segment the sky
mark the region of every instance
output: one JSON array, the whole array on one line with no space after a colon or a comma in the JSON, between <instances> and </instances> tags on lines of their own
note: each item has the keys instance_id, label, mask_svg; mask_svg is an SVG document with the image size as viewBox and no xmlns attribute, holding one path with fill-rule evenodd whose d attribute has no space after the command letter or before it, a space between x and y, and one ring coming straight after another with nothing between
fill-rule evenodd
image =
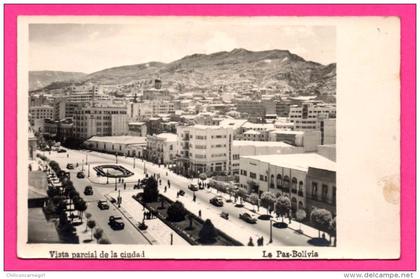
<instances>
[{"instance_id":1,"label":"sky","mask_svg":"<svg viewBox=\"0 0 420 279\"><path fill-rule=\"evenodd\" d=\"M280 25L272 20L256 20L252 18L241 18L232 20L228 18L163 18L159 19L155 18L145 18L131 23L114 23L109 20L105 23L97 24L88 23L84 24L76 23L33 23L29 25L29 70L40 70L68 71L90 73L112 67L144 63L153 61L164 62L170 62L195 53L201 53L208 54L220 51L230 51L236 48L243 48L253 51L276 49L288 50L304 58L324 65L336 62L336 41L335 26L316 26Z\"/></svg>"}]
</instances>

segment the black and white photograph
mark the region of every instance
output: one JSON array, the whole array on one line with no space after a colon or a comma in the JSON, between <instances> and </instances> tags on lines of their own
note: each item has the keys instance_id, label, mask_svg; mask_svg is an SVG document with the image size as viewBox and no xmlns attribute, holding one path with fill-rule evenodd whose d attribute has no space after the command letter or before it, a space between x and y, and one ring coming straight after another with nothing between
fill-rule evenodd
<instances>
[{"instance_id":1,"label":"black and white photograph","mask_svg":"<svg viewBox=\"0 0 420 279\"><path fill-rule=\"evenodd\" d=\"M60 257L59 249L108 249L115 246L134 247L165 246L168 251L174 247L179 255L191 248L212 251L200 257L223 258L246 257L251 250L260 251L253 258L323 258L322 250L332 256L341 244L337 228L343 222L338 211L340 191L348 191L352 186L344 180L337 181L338 172L336 150L341 147L337 139L337 84L339 69L337 61L337 32L335 24L300 24L296 21L279 24L270 19L187 17L144 18L122 22L111 18L100 22L75 19L56 22L31 22L26 25L27 42L25 79L27 107L19 113L26 118L28 148L24 165L27 170L27 195L24 233L25 245L47 244L48 250L47 257ZM143 248L131 250L133 258L150 257Z\"/></svg>"}]
</instances>

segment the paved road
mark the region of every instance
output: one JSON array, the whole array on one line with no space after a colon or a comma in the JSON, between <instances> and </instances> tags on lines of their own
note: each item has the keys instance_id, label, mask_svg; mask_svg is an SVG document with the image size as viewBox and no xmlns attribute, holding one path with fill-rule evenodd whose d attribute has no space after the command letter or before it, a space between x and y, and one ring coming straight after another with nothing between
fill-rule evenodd
<instances>
[{"instance_id":1,"label":"paved road","mask_svg":"<svg viewBox=\"0 0 420 279\"><path fill-rule=\"evenodd\" d=\"M224 203L224 206L220 208L214 206L209 203L209 199L217 195L206 190L201 190L196 192L197 202L202 205L201 209L203 213L210 211L218 215L223 211L229 213L229 218L226 225L231 225L236 227L240 230L246 228L252 230L257 235L263 235L268 236L270 232L270 221L257 220L257 224L249 224L238 218L239 214L245 212L252 213L247 209L235 207L233 203ZM279 229L272 227L273 239L278 245L291 246L308 246L308 236L297 234L291 229ZM101 153L97 152L69 150L70 159L66 159L59 165L65 167L64 161L75 163L75 158L80 164L82 159L85 159L85 154L88 154L88 159L89 163L106 163L115 162L115 156L111 154ZM181 189L186 192L186 196L179 199L185 203L192 203L192 192L187 188L189 184L180 182L181 179L174 179L170 178L171 182L171 188L176 189ZM167 170L163 168L158 168L158 166L147 163L147 169L148 173L161 173L162 181L162 185L166 185L167 181L164 174ZM133 165L133 158L118 157L118 163L124 165L129 166ZM109 185L95 185L95 188L102 188L102 196L105 191L114 191L113 183ZM139 171L143 171L141 160L137 159L136 165ZM162 188L160 193L164 194ZM74 178L74 183L78 178ZM78 191L83 193L83 189ZM98 196L97 199L104 198ZM267 237L264 242L268 242ZM88 211L92 210L89 207Z\"/></svg>"},{"instance_id":2,"label":"paved road","mask_svg":"<svg viewBox=\"0 0 420 279\"><path fill-rule=\"evenodd\" d=\"M102 228L104 231L104 236L113 244L150 244L129 221L117 210L113 204L109 203L111 209L107 210L102 210L97 207L97 202L100 200L106 200L105 195L114 190L113 184L107 185L93 185L93 190L94 194L87 196L83 193L85 186L93 184L86 178L80 179L76 177L77 172L81 170L81 166L73 170L68 170L70 173L70 178L74 186L81 196L86 202L88 207L86 211L92 214L91 219L95 220L96 226ZM108 219L111 215L124 217L125 229L114 231L108 224ZM66 169L67 161L76 165L76 161L70 159L74 156L67 158L65 153L58 154L52 151L51 158L59 162L62 169ZM76 151L69 151L73 156ZM86 226L86 219L82 225L82 226Z\"/></svg>"}]
</instances>

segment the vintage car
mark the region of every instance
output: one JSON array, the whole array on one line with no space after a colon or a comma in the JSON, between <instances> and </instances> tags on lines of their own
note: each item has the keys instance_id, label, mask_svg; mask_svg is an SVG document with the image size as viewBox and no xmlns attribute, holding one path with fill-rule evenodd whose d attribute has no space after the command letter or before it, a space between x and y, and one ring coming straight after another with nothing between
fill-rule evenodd
<instances>
[{"instance_id":1,"label":"vintage car","mask_svg":"<svg viewBox=\"0 0 420 279\"><path fill-rule=\"evenodd\" d=\"M106 210L110 208L108 202L104 200L102 201L100 201L102 200L98 201L97 205L99 209L100 208L102 210Z\"/></svg>"},{"instance_id":2,"label":"vintage car","mask_svg":"<svg viewBox=\"0 0 420 279\"><path fill-rule=\"evenodd\" d=\"M215 196L217 197L213 197L212 200L211 198L209 202L215 206L220 207L224 206L223 205L223 200L221 196Z\"/></svg>"},{"instance_id":3,"label":"vintage car","mask_svg":"<svg viewBox=\"0 0 420 279\"><path fill-rule=\"evenodd\" d=\"M85 187L84 192L85 195L93 195L93 190L92 186L89 186L89 185Z\"/></svg>"},{"instance_id":4,"label":"vintage car","mask_svg":"<svg viewBox=\"0 0 420 279\"><path fill-rule=\"evenodd\" d=\"M252 224L256 224L257 223L257 219L252 216L248 213L241 213L243 214L239 214L239 218L243 220L248 223Z\"/></svg>"},{"instance_id":5,"label":"vintage car","mask_svg":"<svg viewBox=\"0 0 420 279\"><path fill-rule=\"evenodd\" d=\"M125 224L124 223L122 219L122 217L110 216L109 219L109 223L108 223L113 230L120 230L124 229Z\"/></svg>"},{"instance_id":6,"label":"vintage car","mask_svg":"<svg viewBox=\"0 0 420 279\"><path fill-rule=\"evenodd\" d=\"M80 171L81 172L78 172L76 176L78 177L76 178L82 179L80 178L85 178L85 176L84 172Z\"/></svg>"}]
</instances>

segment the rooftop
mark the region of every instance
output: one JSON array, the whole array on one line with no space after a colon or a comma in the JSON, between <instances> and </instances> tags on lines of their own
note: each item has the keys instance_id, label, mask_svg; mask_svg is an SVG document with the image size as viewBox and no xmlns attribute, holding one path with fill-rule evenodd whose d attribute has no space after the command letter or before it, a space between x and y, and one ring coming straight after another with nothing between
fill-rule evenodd
<instances>
[{"instance_id":1,"label":"rooftop","mask_svg":"<svg viewBox=\"0 0 420 279\"><path fill-rule=\"evenodd\" d=\"M145 137L133 136L94 136L87 140L88 141L93 142L91 141L102 142L110 143L123 144L144 144L146 143L146 139Z\"/></svg>"},{"instance_id":2,"label":"rooftop","mask_svg":"<svg viewBox=\"0 0 420 279\"><path fill-rule=\"evenodd\" d=\"M247 120L245 119L223 119L220 123L219 125L223 127L230 127L234 129L240 128L242 126L246 123L247 123Z\"/></svg>"},{"instance_id":3,"label":"rooftop","mask_svg":"<svg viewBox=\"0 0 420 279\"><path fill-rule=\"evenodd\" d=\"M290 154L268 155L247 156L241 157L260 161L261 162L269 163L269 164L282 167L299 170L307 172L310 167L315 168L327 170L335 172L336 170L336 163L316 153L300 153L298 154Z\"/></svg>"},{"instance_id":4,"label":"rooftop","mask_svg":"<svg viewBox=\"0 0 420 279\"><path fill-rule=\"evenodd\" d=\"M285 134L298 135L302 135L306 132L302 131L293 131L285 130L277 129L279 130L274 130L269 133L281 134Z\"/></svg>"},{"instance_id":5,"label":"rooftop","mask_svg":"<svg viewBox=\"0 0 420 279\"><path fill-rule=\"evenodd\" d=\"M252 141L238 140L234 140L232 144L234 147L237 146L246 146L265 147L295 147L291 145L280 141L279 142L269 141Z\"/></svg>"},{"instance_id":6,"label":"rooftop","mask_svg":"<svg viewBox=\"0 0 420 279\"><path fill-rule=\"evenodd\" d=\"M162 133L155 136L162 139L166 139L166 141L177 141L177 135L173 133Z\"/></svg>"}]
</instances>

